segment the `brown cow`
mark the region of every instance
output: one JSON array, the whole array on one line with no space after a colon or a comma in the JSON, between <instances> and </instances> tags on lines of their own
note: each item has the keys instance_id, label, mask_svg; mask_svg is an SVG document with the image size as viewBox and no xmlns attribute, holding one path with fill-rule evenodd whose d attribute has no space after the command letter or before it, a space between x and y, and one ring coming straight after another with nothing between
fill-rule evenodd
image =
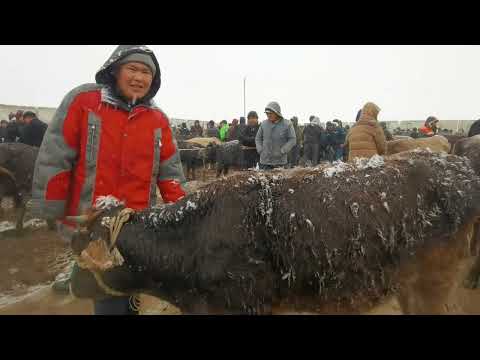
<instances>
[{"instance_id":1,"label":"brown cow","mask_svg":"<svg viewBox=\"0 0 480 360\"><path fill-rule=\"evenodd\" d=\"M389 141L387 143L387 155L390 155L398 153L415 149L425 149L429 148L432 152L441 152L443 151L448 153L450 150L450 145L447 139L442 136L436 135L431 137L413 139L405 139Z\"/></svg>"}]
</instances>

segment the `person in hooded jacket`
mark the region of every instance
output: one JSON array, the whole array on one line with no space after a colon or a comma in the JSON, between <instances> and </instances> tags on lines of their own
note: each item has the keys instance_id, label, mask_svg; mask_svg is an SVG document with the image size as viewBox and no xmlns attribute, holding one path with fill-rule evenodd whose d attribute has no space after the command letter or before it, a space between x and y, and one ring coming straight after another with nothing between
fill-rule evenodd
<instances>
[{"instance_id":1,"label":"person in hooded jacket","mask_svg":"<svg viewBox=\"0 0 480 360\"><path fill-rule=\"evenodd\" d=\"M426 120L424 125L425 126L421 128L420 127L419 132L422 137L430 137L436 135L438 131L438 125L439 121L436 117L432 116L429 116Z\"/></svg>"},{"instance_id":2,"label":"person in hooded jacket","mask_svg":"<svg viewBox=\"0 0 480 360\"><path fill-rule=\"evenodd\" d=\"M320 119L314 116L310 118L310 123L305 128L303 132L304 155L305 163L306 167L314 166L318 165L319 161L321 141L322 141L322 129L320 125Z\"/></svg>"},{"instance_id":3,"label":"person in hooded jacket","mask_svg":"<svg viewBox=\"0 0 480 360\"><path fill-rule=\"evenodd\" d=\"M160 68L153 52L145 45L122 45L117 47L110 57L95 75L96 84L86 84L75 88L67 94L56 111L47 129L44 140L39 150L34 172L32 192L32 210L34 215L51 220L59 220L58 227L61 234L68 241L73 236L78 215L84 214L94 207L100 196L113 196L136 212L157 204L157 186L165 203L173 203L185 196L184 184L185 180L176 142L171 131L169 117L152 101L161 84ZM128 297L108 297L94 301L94 314L134 314ZM82 270L76 265L72 273L71 289L74 293L75 275Z\"/></svg>"},{"instance_id":4,"label":"person in hooded jacket","mask_svg":"<svg viewBox=\"0 0 480 360\"><path fill-rule=\"evenodd\" d=\"M277 102L270 102L264 109L268 119L262 122L256 136L255 141L257 150L260 155L260 160L259 167L263 170L270 170L281 167L286 167L287 163L287 155L296 143L296 135L292 123L283 117L280 106Z\"/></svg>"},{"instance_id":5,"label":"person in hooded jacket","mask_svg":"<svg viewBox=\"0 0 480 360\"><path fill-rule=\"evenodd\" d=\"M359 119L355 126L351 128L346 138L345 144L348 152L348 161L353 161L354 158L369 158L377 154L382 156L386 151L386 140L383 130L377 120L380 109L377 105L369 101L363 108Z\"/></svg>"}]
</instances>

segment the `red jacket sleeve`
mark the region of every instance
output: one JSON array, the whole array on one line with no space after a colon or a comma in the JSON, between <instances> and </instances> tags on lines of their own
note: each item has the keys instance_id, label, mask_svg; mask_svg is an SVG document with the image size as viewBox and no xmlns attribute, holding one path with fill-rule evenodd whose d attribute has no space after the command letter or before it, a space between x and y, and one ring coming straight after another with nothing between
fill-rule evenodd
<instances>
[{"instance_id":1,"label":"red jacket sleeve","mask_svg":"<svg viewBox=\"0 0 480 360\"><path fill-rule=\"evenodd\" d=\"M79 138L80 134L79 121L82 115L82 108L79 103L79 89L74 89L65 97L49 125L45 134L45 138L39 150L35 167L32 188L33 213L39 216L50 219L58 219L63 217L68 200L72 171L75 162L79 151Z\"/></svg>"}]
</instances>

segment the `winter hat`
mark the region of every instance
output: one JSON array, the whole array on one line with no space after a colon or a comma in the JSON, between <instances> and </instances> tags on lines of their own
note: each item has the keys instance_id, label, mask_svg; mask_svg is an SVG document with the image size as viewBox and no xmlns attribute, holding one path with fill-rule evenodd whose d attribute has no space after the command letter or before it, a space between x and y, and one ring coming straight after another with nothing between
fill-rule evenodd
<instances>
[{"instance_id":1,"label":"winter hat","mask_svg":"<svg viewBox=\"0 0 480 360\"><path fill-rule=\"evenodd\" d=\"M366 121L373 120L377 120L378 113L379 113L381 109L375 104L371 102L367 102L364 106L361 112L360 118L359 121L366 120Z\"/></svg>"},{"instance_id":2,"label":"winter hat","mask_svg":"<svg viewBox=\"0 0 480 360\"><path fill-rule=\"evenodd\" d=\"M272 112L276 114L281 118L283 118L282 113L281 115L281 110L280 105L276 102L269 102L265 109L265 112Z\"/></svg>"},{"instance_id":3,"label":"winter hat","mask_svg":"<svg viewBox=\"0 0 480 360\"><path fill-rule=\"evenodd\" d=\"M27 117L36 117L36 114L34 112L30 111L25 111L27 112L24 112L23 116L24 118Z\"/></svg>"},{"instance_id":4,"label":"winter hat","mask_svg":"<svg viewBox=\"0 0 480 360\"><path fill-rule=\"evenodd\" d=\"M133 53L129 55L118 61L118 65L120 65L132 62L137 62L142 63L146 65L150 68L152 72L152 76L154 77L156 73L156 67L153 61L151 56L143 53Z\"/></svg>"},{"instance_id":5,"label":"winter hat","mask_svg":"<svg viewBox=\"0 0 480 360\"><path fill-rule=\"evenodd\" d=\"M251 118L253 117L258 119L258 114L254 111L250 111L247 116L247 118Z\"/></svg>"}]
</instances>

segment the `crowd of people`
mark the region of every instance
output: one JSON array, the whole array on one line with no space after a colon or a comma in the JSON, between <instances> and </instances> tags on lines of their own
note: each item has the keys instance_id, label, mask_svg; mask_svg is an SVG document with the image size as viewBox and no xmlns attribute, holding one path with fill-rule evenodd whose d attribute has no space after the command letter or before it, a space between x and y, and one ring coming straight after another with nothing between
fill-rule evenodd
<instances>
[{"instance_id":1,"label":"crowd of people","mask_svg":"<svg viewBox=\"0 0 480 360\"><path fill-rule=\"evenodd\" d=\"M16 113L11 112L8 117L8 121L4 119L0 121L0 142L5 143L20 142L31 146L40 147L47 128L47 124L39 119L37 115L34 112L30 111L17 110Z\"/></svg>"},{"instance_id":2,"label":"crowd of people","mask_svg":"<svg viewBox=\"0 0 480 360\"><path fill-rule=\"evenodd\" d=\"M288 122L293 130L294 143L287 154L287 161L282 166L292 167L302 165L309 167L315 166L324 161L332 162L340 160L347 161L349 157L349 150L353 149L353 154L377 154L382 155L386 150L386 141L394 140L394 136L408 136L413 138L426 137L437 135L452 135L454 131L438 128L439 121L434 115L427 118L423 127L403 130L399 128L389 131L386 122L378 122L377 117L380 110L374 103L367 103L363 109L358 111L355 125L357 129L347 142L347 137L351 130L349 125L344 126L341 120L335 119L322 124L318 116L310 115L307 125L299 125L298 117L293 116ZM197 137L214 137L223 142L238 140L244 148L245 154L245 167L251 167L259 163L260 167L265 164L261 159L260 151L262 147L257 138L257 134L261 128L258 115L255 111L249 111L246 121L244 117L233 119L230 124L224 119L217 126L213 120L209 121L205 129L201 126L200 121L196 120L194 124L189 130L186 123L182 123L180 127L173 127L174 135L178 138L183 140ZM279 103L271 103L265 110L268 117L268 108L282 120ZM462 135L462 129L457 135ZM277 139L272 142L281 141Z\"/></svg>"}]
</instances>

